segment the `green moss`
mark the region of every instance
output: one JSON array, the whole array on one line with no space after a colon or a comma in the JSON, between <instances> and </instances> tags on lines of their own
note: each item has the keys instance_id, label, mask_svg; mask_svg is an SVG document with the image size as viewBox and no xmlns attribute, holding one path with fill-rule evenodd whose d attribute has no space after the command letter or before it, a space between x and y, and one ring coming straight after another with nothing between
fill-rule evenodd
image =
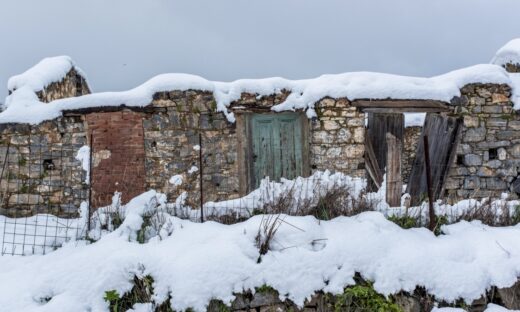
<instances>
[{"instance_id":1,"label":"green moss","mask_svg":"<svg viewBox=\"0 0 520 312\"><path fill-rule=\"evenodd\" d=\"M209 305L208 310L212 311L225 312L229 312L233 311L220 300L212 300Z\"/></svg>"},{"instance_id":2,"label":"green moss","mask_svg":"<svg viewBox=\"0 0 520 312\"><path fill-rule=\"evenodd\" d=\"M270 293L277 292L274 288L268 285L265 284L259 287L255 288L255 291L258 293Z\"/></svg>"},{"instance_id":3,"label":"green moss","mask_svg":"<svg viewBox=\"0 0 520 312\"><path fill-rule=\"evenodd\" d=\"M388 312L402 312L399 306L392 301L392 299L385 297L374 290L371 282L364 285L357 285L352 287L346 288L343 294L337 296L335 305L334 306L334 311L338 312L354 310L355 311Z\"/></svg>"},{"instance_id":4,"label":"green moss","mask_svg":"<svg viewBox=\"0 0 520 312\"><path fill-rule=\"evenodd\" d=\"M210 107L211 111L212 111L216 112L217 110L217 104L215 100L212 100L210 103Z\"/></svg>"}]
</instances>

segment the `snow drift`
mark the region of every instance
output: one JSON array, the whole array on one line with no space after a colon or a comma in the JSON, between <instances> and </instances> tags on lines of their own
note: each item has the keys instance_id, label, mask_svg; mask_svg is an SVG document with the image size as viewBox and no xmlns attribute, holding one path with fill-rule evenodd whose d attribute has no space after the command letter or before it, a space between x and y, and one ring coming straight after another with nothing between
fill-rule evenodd
<instances>
[{"instance_id":1,"label":"snow drift","mask_svg":"<svg viewBox=\"0 0 520 312\"><path fill-rule=\"evenodd\" d=\"M171 296L172 309L181 310L191 307L202 312L210 299L220 299L227 303L234 299L233 292L240 292L267 284L278 290L283 299L288 298L300 305L317 290L340 294L345 286L353 284L355 271L374 283L375 290L386 295L402 290L412 291L418 286L422 286L439 300L453 301L460 298L470 301L478 298L491 286L508 287L517 281L520 271L520 226L495 228L483 225L479 222L463 222L443 227L445 235L437 236L423 228L405 230L390 222L380 212L367 212L354 217L342 217L322 222L312 217L292 217L282 215L280 227L261 262L257 262L259 251L255 242L265 216L256 216L244 222L232 225L224 225L212 222L200 224L170 216L166 221L161 235L144 244L135 243L135 235L143 221L140 215L150 208L149 202L162 203L162 195L150 191L135 199L125 210L126 219L118 229L90 245L80 242L70 243L49 255L25 257L7 256L0 257L0 306L7 311L106 311L108 306L103 299L105 291L114 289L121 293L130 290L132 276L151 275L154 279L154 299L159 303Z\"/></svg>"}]
</instances>

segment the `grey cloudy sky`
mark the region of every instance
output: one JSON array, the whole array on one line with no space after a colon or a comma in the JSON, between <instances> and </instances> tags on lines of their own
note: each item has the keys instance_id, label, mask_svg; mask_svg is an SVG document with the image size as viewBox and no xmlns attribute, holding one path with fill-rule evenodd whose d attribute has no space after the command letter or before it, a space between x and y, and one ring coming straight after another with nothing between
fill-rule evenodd
<instances>
[{"instance_id":1,"label":"grey cloudy sky","mask_svg":"<svg viewBox=\"0 0 520 312\"><path fill-rule=\"evenodd\" d=\"M168 72L182 72L200 75L212 80L228 80L274 76L290 78L310 78L321 74L365 70L410 75L431 76L469 65L489 62L495 51L508 40L520 36L520 0L260 0L44 0L0 0L0 102L6 95L7 78L23 71L45 56L70 55L87 74L94 91L121 90L131 88L158 74Z\"/></svg>"}]
</instances>

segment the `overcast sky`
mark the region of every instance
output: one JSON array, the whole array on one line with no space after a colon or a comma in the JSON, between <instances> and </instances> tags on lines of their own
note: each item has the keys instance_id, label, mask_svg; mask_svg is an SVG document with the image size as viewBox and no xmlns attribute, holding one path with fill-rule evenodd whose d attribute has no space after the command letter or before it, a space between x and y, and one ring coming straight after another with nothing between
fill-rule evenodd
<instances>
[{"instance_id":1,"label":"overcast sky","mask_svg":"<svg viewBox=\"0 0 520 312\"><path fill-rule=\"evenodd\" d=\"M352 71L376 71L408 75L431 76L474 64L489 62L497 49L511 39L520 36L520 0L357 0L179 0L0 0L0 102L6 95L7 77L22 72L45 56L70 55L85 72L94 91L122 90L131 88L160 73L177 72L196 74L212 80L228 81L240 78L255 78L275 76L290 78L307 78L329 73Z\"/></svg>"}]
</instances>

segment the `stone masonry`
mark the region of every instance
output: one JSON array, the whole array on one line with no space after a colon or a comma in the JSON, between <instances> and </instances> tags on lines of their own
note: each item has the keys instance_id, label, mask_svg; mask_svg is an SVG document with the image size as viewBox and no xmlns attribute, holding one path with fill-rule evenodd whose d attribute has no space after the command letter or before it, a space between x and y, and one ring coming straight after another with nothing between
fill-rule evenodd
<instances>
[{"instance_id":1,"label":"stone masonry","mask_svg":"<svg viewBox=\"0 0 520 312\"><path fill-rule=\"evenodd\" d=\"M236 123L230 123L221 112L217 112L217 105L212 93L196 90L172 91L155 93L151 103L145 107L102 107L64 112L64 116L35 126L16 124L1 124L0 168L4 167L4 156L8 155L0 186L2 209L17 207L26 215L37 212L42 203L55 206L57 210L67 211L87 198L89 186L84 183L85 174L79 161L75 159L77 151L84 145L93 146L92 177L93 206L98 207L109 204L114 191L122 192L124 203L145 190L152 189L165 193L170 201L174 201L184 193L186 197L186 204L192 207L200 207L201 185L205 202L226 200L240 197L247 193L243 150L249 139L245 119L252 114L277 114L270 109L285 100L290 93L286 91L267 96L245 93L228 108L236 117ZM447 114L464 120L455 160L446 181L446 194L452 201L472 197L498 196L503 192L520 190L520 181L516 181L520 164L520 120L512 107L510 87L505 85L474 84L463 87L460 96L452 100L453 111ZM345 98L334 99L326 97L315 103L317 117L312 119L304 118L308 169L305 173L310 175L315 170L339 171L352 176L365 177L365 116ZM72 70L62 82L52 84L37 95L44 101L85 94L90 91L81 75ZM406 182L415 153L415 148L421 128L406 128L403 154L403 175ZM181 175L184 182L180 185L169 184L170 177ZM45 180L47 176L53 176L52 183ZM43 155L39 159L40 145Z\"/></svg>"},{"instance_id":2,"label":"stone masonry","mask_svg":"<svg viewBox=\"0 0 520 312\"><path fill-rule=\"evenodd\" d=\"M81 117L67 117L56 120L45 122L37 126L5 124L0 125L1 144L0 149L0 171L2 175L0 186L0 214L12 216L22 216L48 212L61 216L76 215L79 204L88 197L88 187L84 184L85 174L79 161L75 159L78 151L82 146L87 144L84 124Z\"/></svg>"}]
</instances>

